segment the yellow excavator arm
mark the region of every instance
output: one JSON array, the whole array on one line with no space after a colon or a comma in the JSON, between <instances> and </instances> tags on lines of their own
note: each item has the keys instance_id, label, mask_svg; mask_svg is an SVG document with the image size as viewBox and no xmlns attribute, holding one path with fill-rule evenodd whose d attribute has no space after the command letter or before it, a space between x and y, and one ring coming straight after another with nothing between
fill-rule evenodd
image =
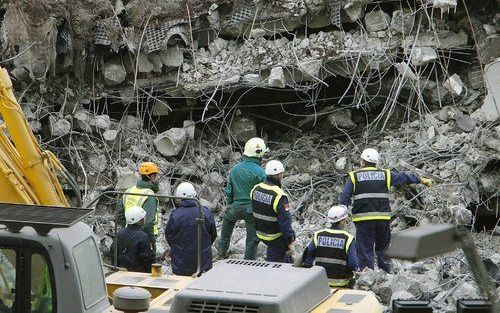
<instances>
[{"instance_id":1,"label":"yellow excavator arm","mask_svg":"<svg viewBox=\"0 0 500 313\"><path fill-rule=\"evenodd\" d=\"M42 150L32 132L21 108L14 95L11 81L7 71L0 67L0 111L3 121L0 126L0 202L11 203L48 205L62 207L68 206L68 202L63 192L55 173L63 170L62 166L57 158L49 151Z\"/></svg>"}]
</instances>

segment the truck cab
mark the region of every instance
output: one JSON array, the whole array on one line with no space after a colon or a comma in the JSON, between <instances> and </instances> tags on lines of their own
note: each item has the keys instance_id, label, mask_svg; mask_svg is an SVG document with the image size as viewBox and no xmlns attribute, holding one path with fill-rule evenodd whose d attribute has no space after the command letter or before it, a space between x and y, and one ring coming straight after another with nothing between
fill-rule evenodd
<instances>
[{"instance_id":1,"label":"truck cab","mask_svg":"<svg viewBox=\"0 0 500 313\"><path fill-rule=\"evenodd\" d=\"M90 210L7 204L0 204L0 224L7 226L0 230L0 312L14 313L37 312L101 312L109 307L103 270L96 242L90 228L80 220L92 211Z\"/></svg>"}]
</instances>

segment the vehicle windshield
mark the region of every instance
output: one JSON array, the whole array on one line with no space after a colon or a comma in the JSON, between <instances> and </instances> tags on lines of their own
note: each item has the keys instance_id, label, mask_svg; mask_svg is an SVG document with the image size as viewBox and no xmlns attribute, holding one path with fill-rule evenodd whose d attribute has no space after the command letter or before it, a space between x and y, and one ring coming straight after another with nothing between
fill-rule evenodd
<instances>
[{"instance_id":1,"label":"vehicle windshield","mask_svg":"<svg viewBox=\"0 0 500 313\"><path fill-rule=\"evenodd\" d=\"M89 237L75 246L72 252L77 266L77 270L82 291L85 308L89 308L106 296L103 271L102 270L100 258L96 245L92 237Z\"/></svg>"}]
</instances>

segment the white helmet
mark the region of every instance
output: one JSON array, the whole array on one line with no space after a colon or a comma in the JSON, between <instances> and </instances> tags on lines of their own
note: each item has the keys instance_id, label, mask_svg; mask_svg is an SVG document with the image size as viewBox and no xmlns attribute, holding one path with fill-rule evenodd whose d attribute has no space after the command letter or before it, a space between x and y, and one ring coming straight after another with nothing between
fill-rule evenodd
<instances>
[{"instance_id":1,"label":"white helmet","mask_svg":"<svg viewBox=\"0 0 500 313\"><path fill-rule=\"evenodd\" d=\"M265 167L265 174L268 175L276 175L281 173L285 171L283 164L280 161L276 160L271 160L269 161L268 161Z\"/></svg>"},{"instance_id":2,"label":"white helmet","mask_svg":"<svg viewBox=\"0 0 500 313\"><path fill-rule=\"evenodd\" d=\"M125 212L126 223L129 225L135 224L142 220L146 215L146 211L141 207L137 206L133 206L133 207L126 209Z\"/></svg>"},{"instance_id":3,"label":"white helmet","mask_svg":"<svg viewBox=\"0 0 500 313\"><path fill-rule=\"evenodd\" d=\"M181 182L177 187L175 191L175 196L177 197L188 198L192 198L196 197L197 194L194 187L191 183L187 182Z\"/></svg>"},{"instance_id":4,"label":"white helmet","mask_svg":"<svg viewBox=\"0 0 500 313\"><path fill-rule=\"evenodd\" d=\"M342 206L336 205L338 206L334 206L328 210L328 217L331 222L334 223L338 222L348 217L348 213L346 208L344 207L346 206Z\"/></svg>"},{"instance_id":5,"label":"white helmet","mask_svg":"<svg viewBox=\"0 0 500 313\"><path fill-rule=\"evenodd\" d=\"M361 155L361 159L371 163L378 163L379 159L379 154L375 149L371 148L368 148L364 150Z\"/></svg>"},{"instance_id":6,"label":"white helmet","mask_svg":"<svg viewBox=\"0 0 500 313\"><path fill-rule=\"evenodd\" d=\"M255 137L248 140L245 145L243 154L246 156L251 157L256 157L261 158L268 149L266 147L264 140L260 138L256 137Z\"/></svg>"}]
</instances>

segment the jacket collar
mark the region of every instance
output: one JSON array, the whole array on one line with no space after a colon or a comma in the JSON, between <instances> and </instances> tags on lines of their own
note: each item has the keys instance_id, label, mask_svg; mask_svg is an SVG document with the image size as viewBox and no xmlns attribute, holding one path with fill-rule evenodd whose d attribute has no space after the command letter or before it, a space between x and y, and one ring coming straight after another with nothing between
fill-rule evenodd
<instances>
[{"instance_id":1,"label":"jacket collar","mask_svg":"<svg viewBox=\"0 0 500 313\"><path fill-rule=\"evenodd\" d=\"M266 184L272 185L276 185L280 187L281 187L281 182L280 182L277 180L269 176L267 176L266 179Z\"/></svg>"},{"instance_id":2,"label":"jacket collar","mask_svg":"<svg viewBox=\"0 0 500 313\"><path fill-rule=\"evenodd\" d=\"M329 228L333 230L344 230L344 228L340 226L332 224L331 224Z\"/></svg>"},{"instance_id":3,"label":"jacket collar","mask_svg":"<svg viewBox=\"0 0 500 313\"><path fill-rule=\"evenodd\" d=\"M242 161L245 162L249 162L254 163L260 165L261 161L261 159L256 157L251 157L244 155L242 157Z\"/></svg>"},{"instance_id":4,"label":"jacket collar","mask_svg":"<svg viewBox=\"0 0 500 313\"><path fill-rule=\"evenodd\" d=\"M159 190L159 185L149 181L144 181L140 179L137 182L136 186L139 188L147 188L152 190L153 192L157 193Z\"/></svg>"},{"instance_id":5,"label":"jacket collar","mask_svg":"<svg viewBox=\"0 0 500 313\"><path fill-rule=\"evenodd\" d=\"M192 200L182 200L176 207L176 208L191 207L197 207L197 205L196 201Z\"/></svg>"},{"instance_id":6,"label":"jacket collar","mask_svg":"<svg viewBox=\"0 0 500 313\"><path fill-rule=\"evenodd\" d=\"M133 224L131 225L127 225L127 229L135 231L140 230L144 229L143 228L143 226L138 224Z\"/></svg>"},{"instance_id":7,"label":"jacket collar","mask_svg":"<svg viewBox=\"0 0 500 313\"><path fill-rule=\"evenodd\" d=\"M377 170L377 168L375 167L370 167L372 166L368 167L363 167L359 169L361 170Z\"/></svg>"}]
</instances>

